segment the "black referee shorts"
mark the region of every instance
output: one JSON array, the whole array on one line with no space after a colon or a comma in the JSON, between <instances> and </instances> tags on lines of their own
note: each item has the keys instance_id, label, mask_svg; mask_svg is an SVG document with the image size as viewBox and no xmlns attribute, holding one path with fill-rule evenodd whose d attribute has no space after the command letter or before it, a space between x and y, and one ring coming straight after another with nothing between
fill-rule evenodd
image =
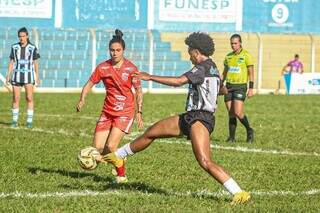
<instances>
[{"instance_id":1,"label":"black referee shorts","mask_svg":"<svg viewBox=\"0 0 320 213\"><path fill-rule=\"evenodd\" d=\"M247 88L247 84L228 84L228 82L226 86L228 90L228 95L227 93L224 97L224 101L226 102L235 100L239 100L244 102L246 98Z\"/></svg>"},{"instance_id":2,"label":"black referee shorts","mask_svg":"<svg viewBox=\"0 0 320 213\"><path fill-rule=\"evenodd\" d=\"M213 113L206 111L196 110L198 111L190 111L179 115L179 125L180 129L183 134L183 135L187 136L187 139L190 139L191 126L197 121L200 121L207 129L209 133L209 135L213 132L215 124L215 117Z\"/></svg>"}]
</instances>

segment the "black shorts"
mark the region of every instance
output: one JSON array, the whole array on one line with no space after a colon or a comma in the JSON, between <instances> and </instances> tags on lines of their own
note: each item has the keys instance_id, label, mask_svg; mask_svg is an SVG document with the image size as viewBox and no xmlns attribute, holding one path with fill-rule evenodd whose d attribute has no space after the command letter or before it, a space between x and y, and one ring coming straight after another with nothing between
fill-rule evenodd
<instances>
[{"instance_id":1,"label":"black shorts","mask_svg":"<svg viewBox=\"0 0 320 213\"><path fill-rule=\"evenodd\" d=\"M236 100L245 101L246 97L247 89L247 84L228 84L228 82L226 86L228 90L228 95L227 93L224 97L224 101L226 102Z\"/></svg>"},{"instance_id":2,"label":"black shorts","mask_svg":"<svg viewBox=\"0 0 320 213\"><path fill-rule=\"evenodd\" d=\"M191 126L197 121L200 121L207 129L210 135L213 132L215 123L215 117L213 113L206 111L202 111L196 110L198 111L190 111L179 115L179 125L180 129L183 134L183 135L187 136L187 139L190 139Z\"/></svg>"},{"instance_id":3,"label":"black shorts","mask_svg":"<svg viewBox=\"0 0 320 213\"><path fill-rule=\"evenodd\" d=\"M24 87L26 85L30 84L34 85L34 83L22 83L13 81L9 82L11 83L11 85L15 86Z\"/></svg>"}]
</instances>

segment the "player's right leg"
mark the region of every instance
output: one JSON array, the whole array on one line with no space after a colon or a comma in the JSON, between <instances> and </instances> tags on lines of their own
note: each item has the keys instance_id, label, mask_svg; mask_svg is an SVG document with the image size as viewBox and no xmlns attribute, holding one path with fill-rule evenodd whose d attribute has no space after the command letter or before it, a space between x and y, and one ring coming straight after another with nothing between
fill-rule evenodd
<instances>
[{"instance_id":1,"label":"player's right leg","mask_svg":"<svg viewBox=\"0 0 320 213\"><path fill-rule=\"evenodd\" d=\"M179 116L171 116L173 117L166 118L154 124L150 127L140 136L133 141L133 142L126 144L117 150L116 152L110 153L104 156L104 160L113 164L119 163L120 162L121 164L121 159L123 159L128 156L130 156L147 148L155 139L159 138L163 138L176 137L180 135L181 135L181 133L179 125Z\"/></svg>"},{"instance_id":2,"label":"player's right leg","mask_svg":"<svg viewBox=\"0 0 320 213\"><path fill-rule=\"evenodd\" d=\"M12 85L13 94L12 103L12 122L11 127L15 127L14 128L18 126L19 111L20 95L20 87L17 85Z\"/></svg>"}]
</instances>

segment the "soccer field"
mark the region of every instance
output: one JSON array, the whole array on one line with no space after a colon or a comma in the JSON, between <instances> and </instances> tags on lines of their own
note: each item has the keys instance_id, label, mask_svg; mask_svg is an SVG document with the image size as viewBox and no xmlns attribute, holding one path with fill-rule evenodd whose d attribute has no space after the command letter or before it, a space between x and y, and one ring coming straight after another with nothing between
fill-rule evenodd
<instances>
[{"instance_id":1,"label":"soccer field","mask_svg":"<svg viewBox=\"0 0 320 213\"><path fill-rule=\"evenodd\" d=\"M112 165L100 164L97 169L91 172L83 171L76 161L76 155L80 149L91 144L94 127L103 103L104 94L88 94L86 105L81 113L75 113L75 107L80 94L35 94L35 107L34 128L30 130L25 128L26 113L25 100L21 97L19 128L15 129L10 128L11 114L11 94L0 92L0 212L134 212L224 212L228 211L243 212L318 212L320 207L320 96L286 96L258 95L246 102L246 113L252 126L255 130L255 141L252 145L245 142L246 136L244 127L238 122L237 143L231 144L225 142L228 132L228 122L227 113L221 97L216 115L216 128L211 136L212 150L212 158L228 170L242 188L252 193L252 199L248 204L236 206L230 205L231 197L223 188L198 166L191 149L190 142L183 138L158 140L146 150L128 159L127 174L129 180L127 184L118 185L113 183ZM143 113L146 128L159 119L183 112L186 95L175 95L145 94ZM128 142L140 133L135 125L132 134L126 137L123 143Z\"/></svg>"}]
</instances>

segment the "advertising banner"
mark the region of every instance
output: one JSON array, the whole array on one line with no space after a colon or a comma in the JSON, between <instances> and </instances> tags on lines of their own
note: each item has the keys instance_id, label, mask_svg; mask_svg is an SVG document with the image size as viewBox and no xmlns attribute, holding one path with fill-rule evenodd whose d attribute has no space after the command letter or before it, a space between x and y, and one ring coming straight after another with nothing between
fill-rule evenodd
<instances>
[{"instance_id":1,"label":"advertising banner","mask_svg":"<svg viewBox=\"0 0 320 213\"><path fill-rule=\"evenodd\" d=\"M159 0L159 21L172 21L195 22L223 23L234 23L236 20L236 1L223 0L219 1L197 0L198 1L190 0Z\"/></svg>"},{"instance_id":2,"label":"advertising banner","mask_svg":"<svg viewBox=\"0 0 320 213\"><path fill-rule=\"evenodd\" d=\"M284 77L286 86L286 90L287 94L320 94L320 73L305 73L301 74L295 73L291 73L293 74L285 74Z\"/></svg>"},{"instance_id":3,"label":"advertising banner","mask_svg":"<svg viewBox=\"0 0 320 213\"><path fill-rule=\"evenodd\" d=\"M154 29L160 30L177 31L241 31L242 27L242 4L243 0L169 0L154 0Z\"/></svg>"},{"instance_id":4,"label":"advertising banner","mask_svg":"<svg viewBox=\"0 0 320 213\"><path fill-rule=\"evenodd\" d=\"M256 1L248 0L244 0L243 7L243 30L253 32L284 33L301 33L320 32L320 26L319 21L320 15L319 11L320 9L320 5L318 1L312 0L254 0Z\"/></svg>"},{"instance_id":5,"label":"advertising banner","mask_svg":"<svg viewBox=\"0 0 320 213\"><path fill-rule=\"evenodd\" d=\"M0 17L22 18L32 18L51 19L52 17L52 0L0 0Z\"/></svg>"}]
</instances>

